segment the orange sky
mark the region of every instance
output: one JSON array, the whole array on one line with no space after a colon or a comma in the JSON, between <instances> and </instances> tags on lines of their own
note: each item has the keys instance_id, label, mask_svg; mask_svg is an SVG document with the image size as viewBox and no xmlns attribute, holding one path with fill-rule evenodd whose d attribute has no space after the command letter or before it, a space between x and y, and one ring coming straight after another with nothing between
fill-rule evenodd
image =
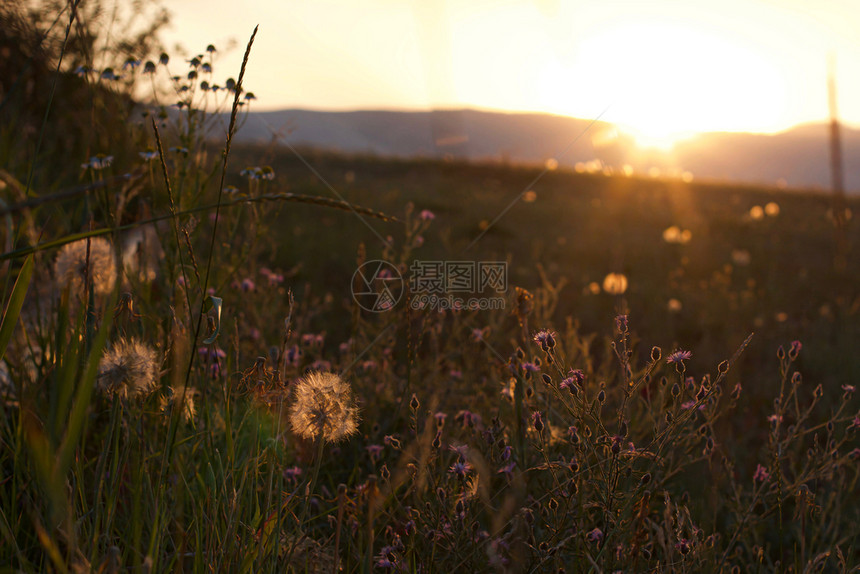
<instances>
[{"instance_id":1,"label":"orange sky","mask_svg":"<svg viewBox=\"0 0 860 574\"><path fill-rule=\"evenodd\" d=\"M644 1L520 0L316 0L312 1L256 0L243 6L224 0L175 0L167 5L174 15L167 45L181 43L189 53L201 52L209 42L221 48L215 76L236 75L246 40L255 24L261 24L247 73L246 86L258 95L257 110L290 107L333 109L468 107L487 109L543 111L592 118L607 110L602 119L617 122L644 142L660 145L699 130L758 131L771 132L827 117L826 75L828 54L835 55L841 116L849 123L860 123L860 2L828 0L654 0Z\"/></svg>"}]
</instances>

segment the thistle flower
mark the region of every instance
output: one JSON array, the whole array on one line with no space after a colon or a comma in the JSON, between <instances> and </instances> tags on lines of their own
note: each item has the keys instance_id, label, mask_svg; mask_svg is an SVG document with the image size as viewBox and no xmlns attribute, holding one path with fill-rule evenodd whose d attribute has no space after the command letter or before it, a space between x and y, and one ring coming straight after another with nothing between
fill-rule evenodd
<instances>
[{"instance_id":1,"label":"thistle flower","mask_svg":"<svg viewBox=\"0 0 860 574\"><path fill-rule=\"evenodd\" d=\"M289 417L293 431L302 437L309 440L323 439L327 442L335 442L347 437L357 431L358 410L349 385L336 374L321 372L312 372L295 382L295 400L290 408Z\"/></svg>"},{"instance_id":2,"label":"thistle flower","mask_svg":"<svg viewBox=\"0 0 860 574\"><path fill-rule=\"evenodd\" d=\"M156 384L159 364L157 352L146 344L137 340L120 338L109 350L105 352L99 364L98 383L101 389L110 394L117 394L124 396L135 397L150 392Z\"/></svg>"},{"instance_id":3,"label":"thistle flower","mask_svg":"<svg viewBox=\"0 0 860 574\"><path fill-rule=\"evenodd\" d=\"M548 330L540 330L534 335L533 340L541 346L541 348L544 352L548 352L554 348L555 344L554 333Z\"/></svg>"},{"instance_id":4,"label":"thistle flower","mask_svg":"<svg viewBox=\"0 0 860 574\"><path fill-rule=\"evenodd\" d=\"M472 465L468 462L464 462L456 461L448 470L448 472L456 475L462 479L466 477L473 469Z\"/></svg>"},{"instance_id":5,"label":"thistle flower","mask_svg":"<svg viewBox=\"0 0 860 574\"><path fill-rule=\"evenodd\" d=\"M116 278L116 266L110 242L100 237L89 238L89 262L87 256L87 240L82 240L67 244L60 250L54 265L55 277L60 287L69 286L71 290L76 291L80 289L84 282L84 277L89 276L93 284L94 293L100 296L109 294L113 290Z\"/></svg>"},{"instance_id":6,"label":"thistle flower","mask_svg":"<svg viewBox=\"0 0 860 574\"><path fill-rule=\"evenodd\" d=\"M667 363L681 363L686 360L690 359L692 355L691 351L676 350L667 357Z\"/></svg>"}]
</instances>

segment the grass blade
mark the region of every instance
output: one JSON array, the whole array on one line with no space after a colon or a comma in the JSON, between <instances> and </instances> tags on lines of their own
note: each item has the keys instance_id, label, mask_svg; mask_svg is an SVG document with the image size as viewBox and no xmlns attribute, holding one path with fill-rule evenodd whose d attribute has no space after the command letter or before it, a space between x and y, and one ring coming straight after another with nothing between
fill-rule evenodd
<instances>
[{"instance_id":1,"label":"grass blade","mask_svg":"<svg viewBox=\"0 0 860 574\"><path fill-rule=\"evenodd\" d=\"M14 286L0 324L0 361L4 358L6 349L10 341L24 302L25 297L31 280L34 266L34 258L31 254L25 261L19 274Z\"/></svg>"}]
</instances>

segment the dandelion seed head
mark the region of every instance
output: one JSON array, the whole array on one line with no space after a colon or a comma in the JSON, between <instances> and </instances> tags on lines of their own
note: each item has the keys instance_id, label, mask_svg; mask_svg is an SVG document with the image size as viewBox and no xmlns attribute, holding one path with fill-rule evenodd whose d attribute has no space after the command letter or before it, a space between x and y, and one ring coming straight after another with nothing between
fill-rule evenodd
<instances>
[{"instance_id":1,"label":"dandelion seed head","mask_svg":"<svg viewBox=\"0 0 860 574\"><path fill-rule=\"evenodd\" d=\"M322 439L328 442L336 442L349 436L357 431L358 411L349 384L333 373L313 371L297 381L294 385L295 400L290 408L289 417L293 431L303 438L310 440Z\"/></svg>"},{"instance_id":2,"label":"dandelion seed head","mask_svg":"<svg viewBox=\"0 0 860 574\"><path fill-rule=\"evenodd\" d=\"M110 242L100 237L89 238L89 266L87 266L87 239L67 244L60 250L54 265L54 270L57 283L61 288L68 285L72 291L76 291L82 287L85 277L89 276L93 284L94 293L100 296L108 294L113 290L116 279L116 267Z\"/></svg>"},{"instance_id":3,"label":"dandelion seed head","mask_svg":"<svg viewBox=\"0 0 860 574\"><path fill-rule=\"evenodd\" d=\"M134 397L146 394L152 391L157 381L159 365L158 355L156 351L148 345L138 340L121 338L114 343L103 355L99 365L98 380L99 387L107 394Z\"/></svg>"}]
</instances>

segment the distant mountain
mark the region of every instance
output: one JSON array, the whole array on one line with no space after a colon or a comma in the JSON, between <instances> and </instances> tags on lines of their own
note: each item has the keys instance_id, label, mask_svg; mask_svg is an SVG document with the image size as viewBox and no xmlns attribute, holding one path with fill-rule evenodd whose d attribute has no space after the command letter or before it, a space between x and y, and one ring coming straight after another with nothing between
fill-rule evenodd
<instances>
[{"instance_id":1,"label":"distant mountain","mask_svg":"<svg viewBox=\"0 0 860 574\"><path fill-rule=\"evenodd\" d=\"M634 139L607 123L546 114L486 112L466 109L418 112L375 111L329 112L290 109L273 112L252 112L237 134L237 142L286 142L293 146L311 147L350 153L362 153L395 157L450 157L462 159L538 163L554 158L563 166L592 171L605 169L619 172L625 169L644 174L681 174L688 172L697 178L798 187L830 188L828 128L825 124L805 124L774 135L742 133L706 133L678 143L671 152L638 148ZM852 192L860 192L860 130L842 128L846 186Z\"/></svg>"}]
</instances>

